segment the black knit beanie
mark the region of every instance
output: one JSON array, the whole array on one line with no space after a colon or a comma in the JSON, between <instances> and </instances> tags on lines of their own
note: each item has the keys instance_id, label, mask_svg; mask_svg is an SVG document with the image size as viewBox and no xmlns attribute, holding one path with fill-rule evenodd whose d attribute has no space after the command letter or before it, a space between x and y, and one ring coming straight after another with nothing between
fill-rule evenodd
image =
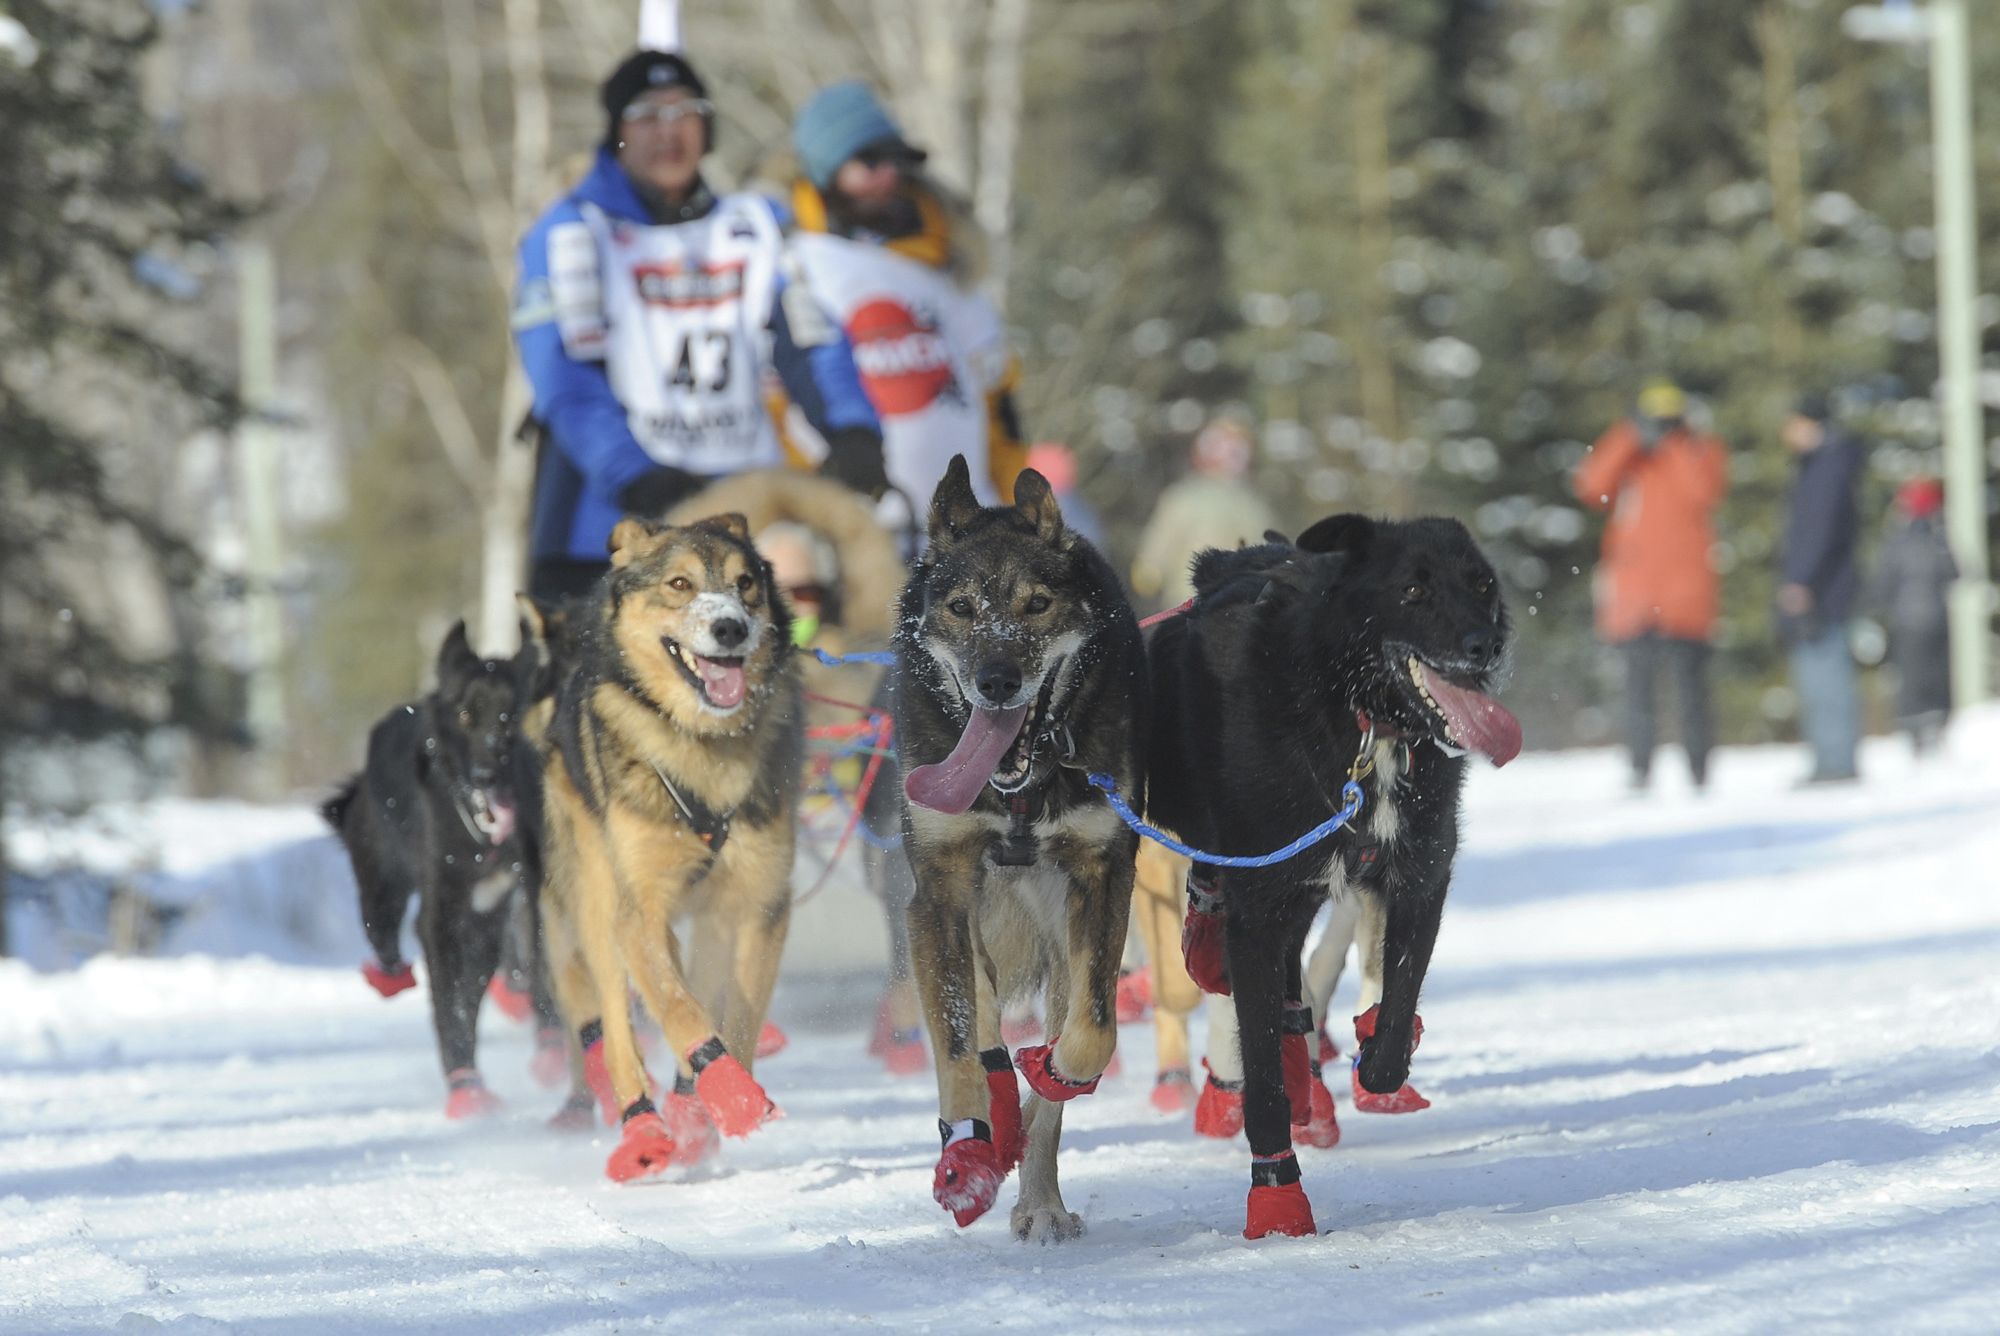
<instances>
[{"instance_id":1,"label":"black knit beanie","mask_svg":"<svg viewBox=\"0 0 2000 1336\"><path fill-rule=\"evenodd\" d=\"M685 88L697 98L707 98L705 85L690 63L678 53L651 51L635 51L623 60L601 86L600 99L608 117L603 146L615 153L622 138L621 116L627 106L644 93L657 89L676 87ZM714 126L711 118L707 124L707 146L713 148Z\"/></svg>"}]
</instances>

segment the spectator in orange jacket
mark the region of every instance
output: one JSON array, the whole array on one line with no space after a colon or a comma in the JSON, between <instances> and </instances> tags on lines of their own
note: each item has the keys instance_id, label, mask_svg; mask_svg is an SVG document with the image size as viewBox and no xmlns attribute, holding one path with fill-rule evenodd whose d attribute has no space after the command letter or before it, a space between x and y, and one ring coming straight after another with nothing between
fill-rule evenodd
<instances>
[{"instance_id":1,"label":"spectator in orange jacket","mask_svg":"<svg viewBox=\"0 0 2000 1336\"><path fill-rule=\"evenodd\" d=\"M1635 790L1648 786L1656 734L1655 683L1662 670L1677 681L1682 707L1681 734L1696 787L1705 787L1711 738L1707 658L1719 603L1718 578L1713 562L1713 515L1727 488L1727 459L1721 440L1688 427L1686 394L1670 381L1649 382L1639 397L1636 414L1613 425L1595 444L1573 477L1574 494L1587 506L1609 512L1594 588L1597 628L1602 639L1620 649L1626 671L1626 728Z\"/></svg>"}]
</instances>

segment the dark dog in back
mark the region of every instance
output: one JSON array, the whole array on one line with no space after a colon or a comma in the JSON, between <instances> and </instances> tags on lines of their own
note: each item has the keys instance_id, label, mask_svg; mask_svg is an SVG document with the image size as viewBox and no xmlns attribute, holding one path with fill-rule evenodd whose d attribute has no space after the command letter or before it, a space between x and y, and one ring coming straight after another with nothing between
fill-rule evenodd
<instances>
[{"instance_id":1,"label":"dark dog in back","mask_svg":"<svg viewBox=\"0 0 2000 1336\"><path fill-rule=\"evenodd\" d=\"M1150 758L1150 813L1197 848L1228 856L1260 855L1280 848L1341 810L1346 780L1357 779L1366 797L1358 819L1323 843L1265 869L1193 866L1187 938L1189 971L1213 991L1233 991L1241 1028L1246 1123L1253 1159L1246 1237L1314 1232L1291 1143L1290 1125L1306 1122L1311 1018L1300 981L1301 948L1314 915L1329 894L1374 896L1386 918L1382 1001L1357 1021L1359 1083L1368 1091L1391 1092L1403 1085L1420 1028L1416 1012L1454 862L1466 753L1477 750L1504 765L1520 748L1519 724L1488 696L1508 645L1509 623L1493 571L1462 524L1444 518L1389 522L1342 514L1317 522L1296 541L1201 555L1196 564L1194 608L1157 629L1148 649L1159 731Z\"/></svg>"},{"instance_id":2,"label":"dark dog in back","mask_svg":"<svg viewBox=\"0 0 2000 1336\"><path fill-rule=\"evenodd\" d=\"M1136 802L1142 801L1147 672L1136 620L1108 563L1065 525L1048 483L1031 469L1018 476L1013 507L981 507L961 455L953 459L931 503L928 550L902 593L896 637L895 717L897 745L905 768L903 829L916 889L908 914L913 961L937 1069L943 1144L933 1195L964 1227L991 1207L1006 1172L1020 1160L1022 1190L1011 1221L1016 1236L1046 1243L1075 1237L1082 1224L1063 1204L1055 1172L1064 1101L1093 1091L1115 1048L1114 993L1131 900L1136 840L1084 777L1104 771ZM1034 1094L1024 1115L1000 1031L1000 1004L1039 986L1053 1037L1016 1055Z\"/></svg>"},{"instance_id":3,"label":"dark dog in back","mask_svg":"<svg viewBox=\"0 0 2000 1336\"><path fill-rule=\"evenodd\" d=\"M365 768L320 809L348 850L358 887L364 929L377 958L363 972L385 998L414 985L414 975L401 956L400 933L410 899L419 896L417 929L429 975L433 1017L449 1093L447 1116L462 1117L487 1112L498 1102L484 1087L474 1061L479 1003L498 962L510 904L520 879L511 753L516 705L516 663L475 655L460 621L445 638L437 662L437 687L427 697L392 709L370 733Z\"/></svg>"}]
</instances>

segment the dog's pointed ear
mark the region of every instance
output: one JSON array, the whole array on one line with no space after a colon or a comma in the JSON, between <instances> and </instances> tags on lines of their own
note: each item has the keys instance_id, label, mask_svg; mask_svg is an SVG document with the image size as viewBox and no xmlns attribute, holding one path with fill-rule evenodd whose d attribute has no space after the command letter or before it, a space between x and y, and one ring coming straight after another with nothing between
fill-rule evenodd
<instances>
[{"instance_id":1,"label":"dog's pointed ear","mask_svg":"<svg viewBox=\"0 0 2000 1336\"><path fill-rule=\"evenodd\" d=\"M1375 532L1375 523L1365 515L1345 513L1321 519L1299 535L1295 545L1306 552L1343 555L1357 560L1364 556Z\"/></svg>"},{"instance_id":2,"label":"dog's pointed ear","mask_svg":"<svg viewBox=\"0 0 2000 1336\"><path fill-rule=\"evenodd\" d=\"M1014 485L1015 509L1036 526L1038 538L1050 542L1059 540L1064 530L1064 523L1054 491L1043 475L1031 468L1025 468L1017 475Z\"/></svg>"},{"instance_id":3,"label":"dog's pointed ear","mask_svg":"<svg viewBox=\"0 0 2000 1336\"><path fill-rule=\"evenodd\" d=\"M626 567L634 561L657 550L668 527L656 521L629 516L620 520L611 531L607 545L611 564L614 569Z\"/></svg>"},{"instance_id":4,"label":"dog's pointed ear","mask_svg":"<svg viewBox=\"0 0 2000 1336\"><path fill-rule=\"evenodd\" d=\"M441 644L436 663L437 680L441 688L453 687L481 669L481 661L470 645L465 620L459 619L452 627Z\"/></svg>"},{"instance_id":5,"label":"dog's pointed ear","mask_svg":"<svg viewBox=\"0 0 2000 1336\"><path fill-rule=\"evenodd\" d=\"M548 658L551 623L561 616L552 604L547 605L526 592L517 591L515 597L519 615L520 637L523 646L531 647L544 658Z\"/></svg>"},{"instance_id":6,"label":"dog's pointed ear","mask_svg":"<svg viewBox=\"0 0 2000 1336\"><path fill-rule=\"evenodd\" d=\"M972 486L969 467L963 454L954 455L935 491L931 503L928 528L931 546L943 546L958 538L981 507Z\"/></svg>"},{"instance_id":7,"label":"dog's pointed ear","mask_svg":"<svg viewBox=\"0 0 2000 1336\"><path fill-rule=\"evenodd\" d=\"M736 512L728 512L705 517L699 523L717 529L745 543L751 543L752 539L748 520L744 514Z\"/></svg>"}]
</instances>

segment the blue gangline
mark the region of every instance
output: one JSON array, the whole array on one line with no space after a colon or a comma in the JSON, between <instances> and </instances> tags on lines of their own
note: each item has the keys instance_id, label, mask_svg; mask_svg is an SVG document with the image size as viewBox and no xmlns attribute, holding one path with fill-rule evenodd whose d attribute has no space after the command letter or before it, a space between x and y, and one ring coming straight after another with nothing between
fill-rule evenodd
<instances>
[{"instance_id":1,"label":"blue gangline","mask_svg":"<svg viewBox=\"0 0 2000 1336\"><path fill-rule=\"evenodd\" d=\"M1121 796L1112 777L1100 771L1086 775L1089 783L1103 791L1114 812L1133 830L1173 851L1209 866L1252 868L1270 866L1287 860L1306 849L1323 841L1358 815L1364 800L1363 790L1357 781L1349 779L1342 789L1343 808L1321 824L1274 852L1257 856L1234 856L1209 853L1184 844L1140 819Z\"/></svg>"}]
</instances>

